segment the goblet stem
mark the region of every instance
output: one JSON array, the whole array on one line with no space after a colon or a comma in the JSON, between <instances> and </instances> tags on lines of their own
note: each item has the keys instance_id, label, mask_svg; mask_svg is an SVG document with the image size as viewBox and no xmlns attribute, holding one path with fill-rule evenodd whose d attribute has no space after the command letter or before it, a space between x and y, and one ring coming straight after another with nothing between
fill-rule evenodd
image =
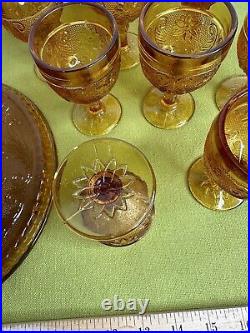
<instances>
[{"instance_id":1,"label":"goblet stem","mask_svg":"<svg viewBox=\"0 0 250 333\"><path fill-rule=\"evenodd\" d=\"M121 49L121 70L124 70L129 69L139 64L139 57L138 42L137 35L128 32L129 23L127 22L126 22L122 24L118 24L119 33L120 37Z\"/></svg>"},{"instance_id":2,"label":"goblet stem","mask_svg":"<svg viewBox=\"0 0 250 333\"><path fill-rule=\"evenodd\" d=\"M121 44L121 48L125 48L128 47L128 29L129 25L126 21L124 24L118 24L119 33L120 37Z\"/></svg>"},{"instance_id":3,"label":"goblet stem","mask_svg":"<svg viewBox=\"0 0 250 333\"><path fill-rule=\"evenodd\" d=\"M72 119L75 126L79 131L86 135L102 135L106 134L112 130L116 126L119 121L121 116L122 110L121 106L118 100L110 94L98 101L91 103L87 105L81 104L75 104L73 110Z\"/></svg>"},{"instance_id":4,"label":"goblet stem","mask_svg":"<svg viewBox=\"0 0 250 333\"><path fill-rule=\"evenodd\" d=\"M88 111L94 115L95 114L99 114L97 113L103 112L105 111L105 107L101 101L98 101L90 104L88 109L90 110Z\"/></svg>"},{"instance_id":5,"label":"goblet stem","mask_svg":"<svg viewBox=\"0 0 250 333\"><path fill-rule=\"evenodd\" d=\"M143 104L143 111L144 115L148 122L157 127L167 129L172 129L180 127L187 123L193 114L195 105L191 94L177 95L165 92L166 93L162 92L156 88L152 88L146 96L145 96Z\"/></svg>"},{"instance_id":6,"label":"goblet stem","mask_svg":"<svg viewBox=\"0 0 250 333\"><path fill-rule=\"evenodd\" d=\"M172 94L168 93L164 93L164 94L161 100L161 103L163 107L166 111L169 111L169 108L174 108L175 110L174 106L176 104L177 96L177 95Z\"/></svg>"}]
</instances>

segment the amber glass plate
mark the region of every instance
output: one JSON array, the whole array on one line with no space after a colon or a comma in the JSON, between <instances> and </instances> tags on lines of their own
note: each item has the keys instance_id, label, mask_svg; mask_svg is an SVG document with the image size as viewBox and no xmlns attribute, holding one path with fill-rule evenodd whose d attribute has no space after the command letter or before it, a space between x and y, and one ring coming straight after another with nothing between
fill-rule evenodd
<instances>
[{"instance_id":1,"label":"amber glass plate","mask_svg":"<svg viewBox=\"0 0 250 333\"><path fill-rule=\"evenodd\" d=\"M56 151L53 136L46 121L39 110L33 102L16 90L3 84L2 100L2 192L2 281L6 280L23 260L29 252L38 238L46 222L51 202L51 186L57 163Z\"/></svg>"}]
</instances>

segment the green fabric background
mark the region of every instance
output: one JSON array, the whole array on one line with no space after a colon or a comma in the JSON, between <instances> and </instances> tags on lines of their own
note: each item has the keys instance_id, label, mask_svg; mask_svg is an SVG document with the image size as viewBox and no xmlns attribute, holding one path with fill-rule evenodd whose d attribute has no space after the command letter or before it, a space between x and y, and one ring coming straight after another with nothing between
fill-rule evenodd
<instances>
[{"instance_id":1,"label":"green fabric background","mask_svg":"<svg viewBox=\"0 0 250 333\"><path fill-rule=\"evenodd\" d=\"M104 298L112 298L115 294L125 299L132 298L150 298L149 312L197 308L218 307L242 305L247 303L247 203L229 212L213 212L204 208L194 200L186 185L186 174L191 163L202 154L204 142L211 123L218 112L214 102L214 95L216 87L223 79L231 75L241 73L236 58L236 38L233 46L216 76L203 88L193 93L196 103L196 111L189 124L178 130L166 131L154 128L147 123L141 113L141 102L150 85L143 76L140 66L129 71L121 72L117 83L112 92L119 98L123 107L123 116L118 126L111 132L110 136L123 139L134 144L144 151L153 166L157 179L156 214L152 228L146 237L133 246L118 249L109 247L78 237L65 228L53 208L46 226L39 240L27 258L14 274L3 285L3 323L16 322L112 314L102 311L100 304ZM17 40L4 30L3 35L3 82L18 89L34 101L47 118L54 134L60 162L73 147L88 139L76 130L71 121L71 104L58 97L48 86L37 79L33 71L33 64L27 45ZM239 18L239 28L247 12L247 2L235 3ZM136 21L130 28L137 30Z\"/></svg>"}]
</instances>

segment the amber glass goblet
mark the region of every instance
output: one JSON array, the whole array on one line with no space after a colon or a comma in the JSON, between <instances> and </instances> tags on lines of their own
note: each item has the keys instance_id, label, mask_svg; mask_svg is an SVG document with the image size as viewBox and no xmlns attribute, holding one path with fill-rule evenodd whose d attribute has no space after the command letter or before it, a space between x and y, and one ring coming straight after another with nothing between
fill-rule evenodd
<instances>
[{"instance_id":1,"label":"amber glass goblet","mask_svg":"<svg viewBox=\"0 0 250 333\"><path fill-rule=\"evenodd\" d=\"M115 18L118 25L121 43L121 70L129 69L139 64L138 38L136 34L128 32L129 23L133 21L139 17L140 13L146 2L101 2L101 4L107 8L111 12Z\"/></svg>"},{"instance_id":2,"label":"amber glass goblet","mask_svg":"<svg viewBox=\"0 0 250 333\"><path fill-rule=\"evenodd\" d=\"M221 2L210 3L206 6L202 3L168 2L161 3L148 3L142 10L139 23L139 45L141 65L145 76L154 86L145 97L143 103L143 113L148 122L159 128L172 129L180 127L187 123L193 114L195 108L195 104L190 92L202 87L215 75L230 47L237 29L237 15L231 3Z\"/></svg>"},{"instance_id":3,"label":"amber glass goblet","mask_svg":"<svg viewBox=\"0 0 250 333\"><path fill-rule=\"evenodd\" d=\"M156 182L153 170L143 153L134 146L121 140L107 138L96 139L85 142L71 152L62 163L55 175L53 187L53 197L56 208L65 225L78 234L111 246L126 246L134 243L144 236L151 224L154 211L154 203L156 187Z\"/></svg>"},{"instance_id":4,"label":"amber glass goblet","mask_svg":"<svg viewBox=\"0 0 250 333\"><path fill-rule=\"evenodd\" d=\"M216 92L216 103L220 111L228 100L238 92L242 90L247 86L248 82L248 77L247 79L248 71L248 17L246 16L245 20L239 35L237 45L237 54L240 67L246 75L238 75L228 78L222 82Z\"/></svg>"},{"instance_id":5,"label":"amber glass goblet","mask_svg":"<svg viewBox=\"0 0 250 333\"><path fill-rule=\"evenodd\" d=\"M17 38L24 42L28 42L29 32L30 34L31 27L41 14L50 8L52 8L57 4L52 2L2 2L2 22L3 26ZM35 72L39 79L44 80L40 74L37 70L35 65L34 67Z\"/></svg>"},{"instance_id":6,"label":"amber glass goblet","mask_svg":"<svg viewBox=\"0 0 250 333\"><path fill-rule=\"evenodd\" d=\"M248 90L246 89L231 98L214 121L211 127L207 137L204 149L204 156L196 161L189 170L188 177L188 182L190 190L195 198L203 205L208 208L215 210L227 210L238 206L242 201L248 197Z\"/></svg>"},{"instance_id":7,"label":"amber glass goblet","mask_svg":"<svg viewBox=\"0 0 250 333\"><path fill-rule=\"evenodd\" d=\"M116 81L120 70L120 57L119 36L116 22L111 14L103 6L92 3L64 3L48 11L38 19L32 28L29 40L30 49L34 60L41 73L53 90L66 100L74 103L72 118L74 124L79 131L86 135L100 135L108 133L119 122L122 111L119 101L109 93Z\"/></svg>"}]
</instances>

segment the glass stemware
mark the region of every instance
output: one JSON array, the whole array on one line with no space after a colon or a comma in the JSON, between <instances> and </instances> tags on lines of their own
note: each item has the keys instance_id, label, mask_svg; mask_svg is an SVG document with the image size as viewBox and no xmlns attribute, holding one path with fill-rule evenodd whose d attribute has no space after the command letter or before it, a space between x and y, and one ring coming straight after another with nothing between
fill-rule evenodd
<instances>
[{"instance_id":1,"label":"glass stemware","mask_svg":"<svg viewBox=\"0 0 250 333\"><path fill-rule=\"evenodd\" d=\"M107 138L103 139L95 139L85 142L71 151L62 163L55 175L53 186L53 196L55 205L59 215L67 227L79 235L95 240L110 246L126 246L134 243L144 236L151 224L154 211L154 203L156 187L156 183L153 170L145 156L134 146L121 140Z\"/></svg>"},{"instance_id":2,"label":"glass stemware","mask_svg":"<svg viewBox=\"0 0 250 333\"><path fill-rule=\"evenodd\" d=\"M31 28L34 23L39 17L43 13L50 8L52 8L58 3L52 2L2 2L2 23L5 28L10 32L11 32L13 36L24 42L28 42L28 39ZM34 67L35 74L36 74L40 80L44 81L44 78L40 74L35 65Z\"/></svg>"},{"instance_id":3,"label":"glass stemware","mask_svg":"<svg viewBox=\"0 0 250 333\"><path fill-rule=\"evenodd\" d=\"M119 36L116 22L113 17L103 6L92 3L64 3L49 11L40 17L33 26L30 35L29 42L31 53L36 64L46 81L55 92L68 101L75 103L73 110L72 119L76 128L85 135L102 135L108 133L119 122L122 112L121 106L118 100L109 93L116 82L120 68L120 55Z\"/></svg>"},{"instance_id":4,"label":"glass stemware","mask_svg":"<svg viewBox=\"0 0 250 333\"><path fill-rule=\"evenodd\" d=\"M121 70L129 69L139 64L139 60L138 39L137 35L132 33L128 32L129 23L133 21L139 17L140 13L146 2L101 2L101 4L107 8L111 12L115 18L118 25L121 43Z\"/></svg>"},{"instance_id":5,"label":"glass stemware","mask_svg":"<svg viewBox=\"0 0 250 333\"><path fill-rule=\"evenodd\" d=\"M201 3L165 2L163 3L148 3L142 11L139 24L139 46L141 65L145 76L154 86L145 97L143 103L143 112L147 121L158 128L171 129L180 127L187 123L193 114L195 108L195 104L190 92L202 87L215 75L230 47L237 29L237 15L231 3L221 2L210 3L204 7Z\"/></svg>"},{"instance_id":6,"label":"glass stemware","mask_svg":"<svg viewBox=\"0 0 250 333\"><path fill-rule=\"evenodd\" d=\"M208 134L204 148L204 156L196 161L189 170L188 175L188 182L190 190L193 195L201 204L210 209L217 210L227 210L238 206L242 201L248 197L248 90L246 89L231 98L214 121Z\"/></svg>"},{"instance_id":7,"label":"glass stemware","mask_svg":"<svg viewBox=\"0 0 250 333\"><path fill-rule=\"evenodd\" d=\"M242 90L247 86L248 82L248 77L247 79L248 71L248 17L246 16L241 30L238 38L237 45L237 54L240 67L246 75L238 75L228 78L221 83L216 92L216 103L220 111L228 100L238 92Z\"/></svg>"}]
</instances>

